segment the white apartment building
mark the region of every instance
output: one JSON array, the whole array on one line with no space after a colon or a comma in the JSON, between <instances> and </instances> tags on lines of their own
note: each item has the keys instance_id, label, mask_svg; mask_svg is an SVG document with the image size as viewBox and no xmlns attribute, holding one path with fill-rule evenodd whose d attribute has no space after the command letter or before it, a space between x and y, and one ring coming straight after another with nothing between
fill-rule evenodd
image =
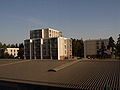
<instances>
[{"instance_id":1,"label":"white apartment building","mask_svg":"<svg viewBox=\"0 0 120 90\"><path fill-rule=\"evenodd\" d=\"M9 53L7 54L12 55L15 57L19 56L18 55L18 52L19 48L6 48L5 53Z\"/></svg>"},{"instance_id":2,"label":"white apartment building","mask_svg":"<svg viewBox=\"0 0 120 90\"><path fill-rule=\"evenodd\" d=\"M25 59L55 59L62 60L66 59L70 58L68 59L72 58L72 40L68 38L61 37L62 35L62 33L60 31L48 28L46 29L42 29L30 31L30 39L28 39L24 40L25 52L24 50Z\"/></svg>"}]
</instances>

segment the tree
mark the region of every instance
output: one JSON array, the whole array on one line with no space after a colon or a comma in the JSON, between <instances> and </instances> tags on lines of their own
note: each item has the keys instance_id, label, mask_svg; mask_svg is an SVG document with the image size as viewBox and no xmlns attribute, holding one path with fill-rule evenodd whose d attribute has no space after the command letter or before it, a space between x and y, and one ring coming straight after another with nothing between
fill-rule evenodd
<instances>
[{"instance_id":1,"label":"tree","mask_svg":"<svg viewBox=\"0 0 120 90\"><path fill-rule=\"evenodd\" d=\"M97 52L97 57L100 58L106 58L107 57L106 48L103 41L102 43L101 41L101 47Z\"/></svg>"},{"instance_id":2,"label":"tree","mask_svg":"<svg viewBox=\"0 0 120 90\"><path fill-rule=\"evenodd\" d=\"M17 47L13 44L12 43L10 47L12 48L14 48Z\"/></svg>"},{"instance_id":3,"label":"tree","mask_svg":"<svg viewBox=\"0 0 120 90\"><path fill-rule=\"evenodd\" d=\"M18 48L18 44L16 42L15 47L16 48Z\"/></svg>"},{"instance_id":4,"label":"tree","mask_svg":"<svg viewBox=\"0 0 120 90\"><path fill-rule=\"evenodd\" d=\"M2 48L0 48L0 58L4 58L4 49Z\"/></svg>"},{"instance_id":5,"label":"tree","mask_svg":"<svg viewBox=\"0 0 120 90\"><path fill-rule=\"evenodd\" d=\"M120 59L120 33L117 41L116 48L117 55Z\"/></svg>"},{"instance_id":6,"label":"tree","mask_svg":"<svg viewBox=\"0 0 120 90\"><path fill-rule=\"evenodd\" d=\"M76 39L72 39L72 55L75 56L76 56Z\"/></svg>"},{"instance_id":7,"label":"tree","mask_svg":"<svg viewBox=\"0 0 120 90\"><path fill-rule=\"evenodd\" d=\"M2 48L2 43L0 41L0 48Z\"/></svg>"},{"instance_id":8,"label":"tree","mask_svg":"<svg viewBox=\"0 0 120 90\"><path fill-rule=\"evenodd\" d=\"M10 48L12 46L9 44L8 43L7 48Z\"/></svg>"},{"instance_id":9,"label":"tree","mask_svg":"<svg viewBox=\"0 0 120 90\"><path fill-rule=\"evenodd\" d=\"M80 39L72 39L72 55L78 57L84 57L84 47L83 40L82 39L78 40Z\"/></svg>"},{"instance_id":10,"label":"tree","mask_svg":"<svg viewBox=\"0 0 120 90\"><path fill-rule=\"evenodd\" d=\"M19 47L18 56L20 59L24 59L24 46L22 42L20 45L19 43Z\"/></svg>"},{"instance_id":11,"label":"tree","mask_svg":"<svg viewBox=\"0 0 120 90\"><path fill-rule=\"evenodd\" d=\"M107 48L111 53L111 57L113 57L115 54L115 46L116 48L115 42L111 36L109 39L109 42Z\"/></svg>"},{"instance_id":12,"label":"tree","mask_svg":"<svg viewBox=\"0 0 120 90\"><path fill-rule=\"evenodd\" d=\"M6 46L8 45L4 44L3 43L2 48L6 49L8 47Z\"/></svg>"}]
</instances>

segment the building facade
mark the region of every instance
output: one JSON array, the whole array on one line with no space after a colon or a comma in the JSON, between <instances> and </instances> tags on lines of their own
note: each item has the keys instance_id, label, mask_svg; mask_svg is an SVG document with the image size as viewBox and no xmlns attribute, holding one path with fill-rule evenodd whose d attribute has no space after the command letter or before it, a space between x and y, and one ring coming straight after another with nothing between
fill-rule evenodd
<instances>
[{"instance_id":1,"label":"building facade","mask_svg":"<svg viewBox=\"0 0 120 90\"><path fill-rule=\"evenodd\" d=\"M32 30L30 32L30 39L41 38L47 38L58 37L62 37L62 32L59 31L54 29L48 28L44 29L42 29Z\"/></svg>"},{"instance_id":2,"label":"building facade","mask_svg":"<svg viewBox=\"0 0 120 90\"><path fill-rule=\"evenodd\" d=\"M18 56L18 52L19 48L6 48L5 53L9 53L8 54L13 56L16 57Z\"/></svg>"},{"instance_id":3,"label":"building facade","mask_svg":"<svg viewBox=\"0 0 120 90\"><path fill-rule=\"evenodd\" d=\"M25 59L56 59L60 60L69 59L72 57L72 40L68 38L61 37L62 35L62 33L60 31L51 29L42 29L42 30L41 32L41 28L40 30L36 30L30 31L30 39L27 39L24 41L25 51L24 50ZM42 35L37 35L37 34L41 34ZM48 33L45 33L46 32Z\"/></svg>"},{"instance_id":4,"label":"building facade","mask_svg":"<svg viewBox=\"0 0 120 90\"><path fill-rule=\"evenodd\" d=\"M109 39L100 39L98 40L88 40L84 41L84 56L85 58L92 57L96 57L97 53L97 52L101 47L101 46L103 42L105 47L107 50L108 42L109 44Z\"/></svg>"}]
</instances>

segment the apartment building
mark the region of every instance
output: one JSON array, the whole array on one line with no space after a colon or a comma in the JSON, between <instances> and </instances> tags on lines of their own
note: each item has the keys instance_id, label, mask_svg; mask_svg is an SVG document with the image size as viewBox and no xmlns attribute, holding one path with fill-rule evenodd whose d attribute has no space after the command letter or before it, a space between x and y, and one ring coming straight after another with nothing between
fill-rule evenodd
<instances>
[{"instance_id":1,"label":"apartment building","mask_svg":"<svg viewBox=\"0 0 120 90\"><path fill-rule=\"evenodd\" d=\"M58 37L62 37L62 32L59 31L54 29L48 28L44 29L42 29L32 30L30 32L30 39L37 38L47 38Z\"/></svg>"},{"instance_id":2,"label":"apartment building","mask_svg":"<svg viewBox=\"0 0 120 90\"><path fill-rule=\"evenodd\" d=\"M105 48L107 49L107 46L109 42L109 39L99 39L97 40L88 40L84 41L84 55L85 59L87 57L96 57L97 53L97 51L101 48L101 44L104 43Z\"/></svg>"},{"instance_id":3,"label":"apartment building","mask_svg":"<svg viewBox=\"0 0 120 90\"><path fill-rule=\"evenodd\" d=\"M24 45L25 45L25 53L24 54L25 54L25 59L58 59L59 60L69 59L72 58L72 40L68 38L60 37L62 36L62 33L59 31L58 30L53 30L53 29L42 29L42 31L41 31L41 29L36 31L36 30L30 31L32 33L30 34L30 39L26 39L26 40L24 40ZM41 34L41 35L37 35L37 33L39 32L39 34ZM47 30L47 33L43 33L43 32L46 32L46 30ZM39 36L42 36L42 38L39 37ZM42 32L43 34L41 34L40 32ZM35 35L32 35L35 34ZM54 32L54 31L56 31ZM36 36L34 37L34 36ZM44 30L45 30L45 31ZM36 33L35 32L36 32ZM55 33L56 32L56 33ZM38 37L37 37L38 36Z\"/></svg>"},{"instance_id":4,"label":"apartment building","mask_svg":"<svg viewBox=\"0 0 120 90\"><path fill-rule=\"evenodd\" d=\"M15 57L19 56L18 55L18 52L19 48L6 48L5 53L9 53L7 54L12 55Z\"/></svg>"}]
</instances>

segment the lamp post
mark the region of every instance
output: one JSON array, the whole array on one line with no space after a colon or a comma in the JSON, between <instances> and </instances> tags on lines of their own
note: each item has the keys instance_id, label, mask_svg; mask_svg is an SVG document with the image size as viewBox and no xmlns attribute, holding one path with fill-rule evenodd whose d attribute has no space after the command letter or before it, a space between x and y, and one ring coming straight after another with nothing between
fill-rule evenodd
<instances>
[{"instance_id":1,"label":"lamp post","mask_svg":"<svg viewBox=\"0 0 120 90\"><path fill-rule=\"evenodd\" d=\"M32 47L32 39L30 39L30 61L32 58L32 49L31 51Z\"/></svg>"}]
</instances>

